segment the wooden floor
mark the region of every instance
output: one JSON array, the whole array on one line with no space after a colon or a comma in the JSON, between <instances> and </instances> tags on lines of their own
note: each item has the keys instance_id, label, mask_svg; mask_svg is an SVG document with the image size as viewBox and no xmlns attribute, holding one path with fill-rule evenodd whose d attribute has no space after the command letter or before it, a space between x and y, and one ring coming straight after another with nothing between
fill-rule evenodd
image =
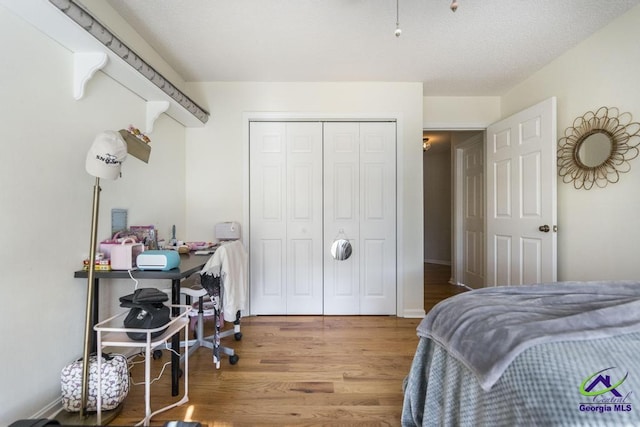
<instances>
[{"instance_id":1,"label":"wooden floor","mask_svg":"<svg viewBox=\"0 0 640 427\"><path fill-rule=\"evenodd\" d=\"M198 349L189 360L189 402L154 417L150 425L161 426L168 421L177 420L198 421L207 426L313 426L330 425L399 426L402 406L402 382L409 370L418 340L415 330L420 320L390 316L254 316L243 318L242 325L243 339L237 343L232 337L224 338L222 343L234 347L241 360L235 365L230 365L225 357L219 370L212 365L212 352L205 348ZM447 284L450 274L445 267L425 264L425 307L430 308L438 301L459 292L459 287ZM133 425L144 416L144 385L135 385L132 389L119 415L110 425ZM170 375L168 365L165 373L152 387L152 411L175 400L170 395ZM163 364L171 359L165 350L163 358L152 362L154 371L159 372ZM143 364L132 368L133 381L141 381L143 377Z\"/></svg>"},{"instance_id":2,"label":"wooden floor","mask_svg":"<svg viewBox=\"0 0 640 427\"><path fill-rule=\"evenodd\" d=\"M424 263L424 305L426 313L435 305L442 300L459 293L466 292L468 288L461 286L453 285L449 283L451 276L451 267L447 265Z\"/></svg>"}]
</instances>

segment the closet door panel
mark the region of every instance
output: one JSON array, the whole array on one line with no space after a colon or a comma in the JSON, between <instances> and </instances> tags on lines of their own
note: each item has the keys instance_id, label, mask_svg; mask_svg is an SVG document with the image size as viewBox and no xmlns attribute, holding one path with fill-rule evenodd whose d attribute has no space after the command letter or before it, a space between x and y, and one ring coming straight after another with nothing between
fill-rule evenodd
<instances>
[{"instance_id":1,"label":"closet door panel","mask_svg":"<svg viewBox=\"0 0 640 427\"><path fill-rule=\"evenodd\" d=\"M287 309L286 314L322 314L323 305L322 220L322 124L318 122L286 123L287 147L287 224L286 230L287 240Z\"/></svg>"},{"instance_id":2,"label":"closet door panel","mask_svg":"<svg viewBox=\"0 0 640 427\"><path fill-rule=\"evenodd\" d=\"M362 295L369 297L385 297L383 276L384 272L384 249L385 241L377 239L366 239L363 241L362 274Z\"/></svg>"},{"instance_id":3,"label":"closet door panel","mask_svg":"<svg viewBox=\"0 0 640 427\"><path fill-rule=\"evenodd\" d=\"M389 283L394 282L395 278L388 276L389 270L385 259L388 242L381 239L364 239L361 262L361 309L360 314L369 314L373 315L388 314L395 314L395 306L390 308L390 301L395 303L395 296L390 294Z\"/></svg>"},{"instance_id":4,"label":"closet door panel","mask_svg":"<svg viewBox=\"0 0 640 427\"><path fill-rule=\"evenodd\" d=\"M384 186L385 180L385 169L383 164L377 163L365 163L362 168L363 169L362 190L363 195L362 206L363 207L362 214L363 219L371 221L379 220L384 220L386 212L385 209L385 190Z\"/></svg>"},{"instance_id":5,"label":"closet door panel","mask_svg":"<svg viewBox=\"0 0 640 427\"><path fill-rule=\"evenodd\" d=\"M336 163L329 174L328 179L332 181L332 186L331 191L333 195L331 204L333 208L331 212L327 212L332 218L335 224L344 223L352 226L358 219L358 172L357 165L350 163Z\"/></svg>"},{"instance_id":6,"label":"closet door panel","mask_svg":"<svg viewBox=\"0 0 640 427\"><path fill-rule=\"evenodd\" d=\"M285 125L281 123L251 122L250 127L250 254L250 278L251 282L250 307L252 314L283 314L286 309L286 231L286 142Z\"/></svg>"},{"instance_id":7,"label":"closet door panel","mask_svg":"<svg viewBox=\"0 0 640 427\"><path fill-rule=\"evenodd\" d=\"M324 123L324 160L325 164L324 185L324 210L325 222L323 254L324 258L324 313L333 315L346 314L358 314L360 301L359 282L358 244L360 196L359 189L359 123ZM340 261L333 259L330 250L332 244L337 237L348 239L352 246L352 254L350 258Z\"/></svg>"},{"instance_id":8,"label":"closet door panel","mask_svg":"<svg viewBox=\"0 0 640 427\"><path fill-rule=\"evenodd\" d=\"M289 242L290 264L288 268L288 305L287 314L305 314L309 310L304 307L296 307L289 303L298 299L303 301L308 298L313 298L314 294L313 243L311 239L294 239ZM319 295L318 298L321 302L323 296Z\"/></svg>"},{"instance_id":9,"label":"closet door panel","mask_svg":"<svg viewBox=\"0 0 640 427\"><path fill-rule=\"evenodd\" d=\"M396 314L396 140L396 124L390 122L360 123L360 239L362 250L360 258L360 269L362 273L360 280L361 297L360 314Z\"/></svg>"},{"instance_id":10,"label":"closet door panel","mask_svg":"<svg viewBox=\"0 0 640 427\"><path fill-rule=\"evenodd\" d=\"M272 298L282 299L282 285L284 281L284 273L281 267L284 255L281 239L262 239L259 243L261 247L259 248L256 269L262 279L261 299Z\"/></svg>"},{"instance_id":11,"label":"closet door panel","mask_svg":"<svg viewBox=\"0 0 640 427\"><path fill-rule=\"evenodd\" d=\"M283 209L284 203L282 189L284 186L283 178L284 176L281 164L263 164L261 170L256 171L260 177L259 181L255 186L257 191L263 196L259 207L262 211L261 218L264 221L275 223L282 225L283 219Z\"/></svg>"}]
</instances>

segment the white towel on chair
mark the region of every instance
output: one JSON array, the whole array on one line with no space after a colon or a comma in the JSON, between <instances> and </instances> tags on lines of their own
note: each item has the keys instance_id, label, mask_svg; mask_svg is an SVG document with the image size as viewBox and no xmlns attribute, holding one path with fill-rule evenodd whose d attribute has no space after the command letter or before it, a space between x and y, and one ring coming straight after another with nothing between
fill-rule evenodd
<instances>
[{"instance_id":1,"label":"white towel on chair","mask_svg":"<svg viewBox=\"0 0 640 427\"><path fill-rule=\"evenodd\" d=\"M223 307L222 307L225 320L231 320L236 318L236 314L239 310L243 314L246 309L246 299L248 282L247 277L247 270L248 256L244 247L240 241L233 241L221 245L210 258L201 271L201 274L210 274L216 277L221 276L221 282L224 292Z\"/></svg>"}]
</instances>

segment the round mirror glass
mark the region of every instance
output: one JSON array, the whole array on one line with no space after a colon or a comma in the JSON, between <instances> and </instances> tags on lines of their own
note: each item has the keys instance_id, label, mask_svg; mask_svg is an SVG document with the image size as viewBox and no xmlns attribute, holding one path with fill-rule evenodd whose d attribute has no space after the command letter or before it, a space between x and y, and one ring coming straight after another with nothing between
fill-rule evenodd
<instances>
[{"instance_id":1,"label":"round mirror glass","mask_svg":"<svg viewBox=\"0 0 640 427\"><path fill-rule=\"evenodd\" d=\"M579 145L577 155L580 162L587 167L596 167L602 165L610 156L612 152L612 143L608 135L602 132L596 132L585 138Z\"/></svg>"},{"instance_id":2,"label":"round mirror glass","mask_svg":"<svg viewBox=\"0 0 640 427\"><path fill-rule=\"evenodd\" d=\"M339 260L346 260L351 256L352 252L352 247L349 241L345 239L338 239L333 242L331 249L331 253L334 259Z\"/></svg>"}]
</instances>

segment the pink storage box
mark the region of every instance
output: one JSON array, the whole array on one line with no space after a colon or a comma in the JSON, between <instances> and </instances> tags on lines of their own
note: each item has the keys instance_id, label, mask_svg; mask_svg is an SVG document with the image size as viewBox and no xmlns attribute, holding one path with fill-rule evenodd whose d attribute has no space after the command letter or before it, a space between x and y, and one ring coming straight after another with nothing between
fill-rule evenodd
<instances>
[{"instance_id":1,"label":"pink storage box","mask_svg":"<svg viewBox=\"0 0 640 427\"><path fill-rule=\"evenodd\" d=\"M144 245L141 243L136 243L131 239L125 239L121 244L115 245L111 245L110 252L111 266L112 270L129 270L136 267L136 259L138 255L144 251Z\"/></svg>"},{"instance_id":2,"label":"pink storage box","mask_svg":"<svg viewBox=\"0 0 640 427\"><path fill-rule=\"evenodd\" d=\"M120 236L120 231L119 233L114 234L112 238L104 240L99 244L99 252L103 253L104 257L110 259L111 257L111 251L114 246L120 245L123 241L127 240L134 243L138 241L134 236Z\"/></svg>"}]
</instances>

